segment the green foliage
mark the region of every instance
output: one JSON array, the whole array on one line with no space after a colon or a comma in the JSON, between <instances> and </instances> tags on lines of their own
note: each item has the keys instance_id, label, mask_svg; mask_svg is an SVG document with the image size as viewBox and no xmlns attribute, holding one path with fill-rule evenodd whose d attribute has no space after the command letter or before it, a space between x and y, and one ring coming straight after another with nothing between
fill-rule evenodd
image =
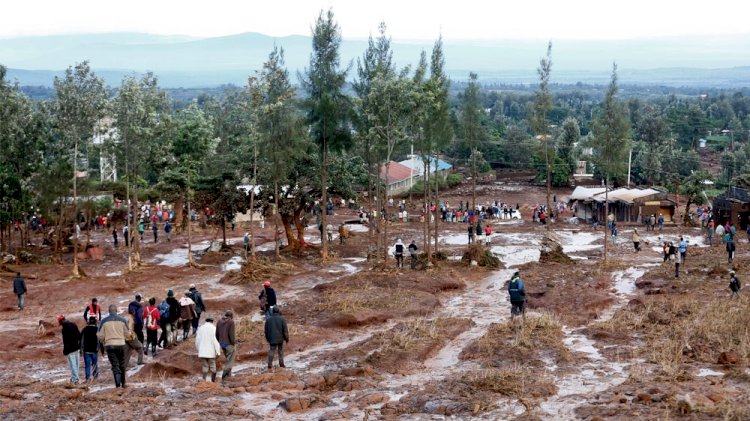
<instances>
[{"instance_id":1,"label":"green foliage","mask_svg":"<svg viewBox=\"0 0 750 421\"><path fill-rule=\"evenodd\" d=\"M627 170L630 129L624 106L616 100L618 90L617 83L617 66L613 65L611 81L600 111L592 127L593 145L595 150L594 161L596 168L596 173L607 180L613 179L617 180L623 177Z\"/></svg>"},{"instance_id":2,"label":"green foliage","mask_svg":"<svg viewBox=\"0 0 750 421\"><path fill-rule=\"evenodd\" d=\"M680 193L688 198L689 203L703 204L708 199L704 193L706 189L705 181L712 181L713 179L711 175L705 170L696 171L696 172L685 178L681 184Z\"/></svg>"},{"instance_id":3,"label":"green foliage","mask_svg":"<svg viewBox=\"0 0 750 421\"><path fill-rule=\"evenodd\" d=\"M463 182L463 175L456 173L451 173L444 177L432 177L429 184L431 189L434 190L437 184L440 189L451 188L455 187L459 185ZM416 194L423 194L424 190L425 184L423 180L419 180L413 185L411 189L411 193ZM404 197L408 196L408 193L404 193Z\"/></svg>"},{"instance_id":4,"label":"green foliage","mask_svg":"<svg viewBox=\"0 0 750 421\"><path fill-rule=\"evenodd\" d=\"M580 130L577 119L568 116L563 123L562 128L562 132L558 138L557 143L557 156L561 162L567 165L570 175L574 171L576 164L574 156L574 145L577 144L580 138Z\"/></svg>"}]
</instances>

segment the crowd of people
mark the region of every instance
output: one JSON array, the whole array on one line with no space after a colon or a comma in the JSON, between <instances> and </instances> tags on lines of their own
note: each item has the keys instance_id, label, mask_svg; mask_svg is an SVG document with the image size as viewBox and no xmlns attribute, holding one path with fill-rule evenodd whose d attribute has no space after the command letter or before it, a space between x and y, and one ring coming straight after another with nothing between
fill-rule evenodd
<instances>
[{"instance_id":1,"label":"crowd of people","mask_svg":"<svg viewBox=\"0 0 750 421\"><path fill-rule=\"evenodd\" d=\"M206 313L206 307L201 294L193 284L178 301L173 291L168 289L165 299L158 305L155 297L150 298L147 304L143 302L141 294L137 292L127 308L127 314L120 315L116 304L110 304L104 317L97 297L84 307L83 316L86 326L80 331L78 325L61 314L56 319L61 327L63 350L70 372L70 384L80 383L80 360L83 356L85 381L90 382L98 378L99 372L98 355L107 355L116 387L127 387L127 371L133 354L137 355L136 365L144 365L144 355L156 356L158 347L164 349L175 347L178 343L187 341L191 335L195 337L195 345L202 365L204 381L211 373L211 381L216 381L216 359L223 354L225 358L222 375L222 382L231 375L235 359L236 336L233 310L227 310L215 326L213 317L207 316L204 323L200 325L201 315Z\"/></svg>"}]
</instances>

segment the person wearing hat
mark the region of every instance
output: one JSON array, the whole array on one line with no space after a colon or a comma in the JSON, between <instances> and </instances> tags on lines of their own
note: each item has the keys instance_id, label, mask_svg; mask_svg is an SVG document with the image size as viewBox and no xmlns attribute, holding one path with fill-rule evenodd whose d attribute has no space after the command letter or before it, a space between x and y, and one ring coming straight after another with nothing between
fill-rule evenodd
<instances>
[{"instance_id":1,"label":"person wearing hat","mask_svg":"<svg viewBox=\"0 0 750 421\"><path fill-rule=\"evenodd\" d=\"M736 275L735 271L730 271L729 274L730 274L730 278L729 287L732 292L730 298L734 298L735 297L739 298L739 293L741 288L741 284L739 280L736 276Z\"/></svg>"},{"instance_id":2,"label":"person wearing hat","mask_svg":"<svg viewBox=\"0 0 750 421\"><path fill-rule=\"evenodd\" d=\"M216 329L216 337L219 342L222 351L226 359L223 369L222 378L222 382L224 382L226 378L231 376L231 372L235 361L235 348L236 344L235 325L233 318L233 314L232 310L227 310L222 318L218 323Z\"/></svg>"},{"instance_id":3,"label":"person wearing hat","mask_svg":"<svg viewBox=\"0 0 750 421\"><path fill-rule=\"evenodd\" d=\"M195 344L202 366L202 372L203 380L206 380L208 372L210 371L212 383L216 381L216 359L221 353L221 348L216 336L216 328L213 323L214 319L208 315L205 323L199 328L196 335Z\"/></svg>"},{"instance_id":4,"label":"person wearing hat","mask_svg":"<svg viewBox=\"0 0 750 421\"><path fill-rule=\"evenodd\" d=\"M142 298L140 294L136 293L133 301L129 303L128 309L128 313L133 315L134 320L133 329L132 329L138 340L141 344L145 343L144 341L143 326L144 328L143 315L143 306L141 302Z\"/></svg>"},{"instance_id":5,"label":"person wearing hat","mask_svg":"<svg viewBox=\"0 0 750 421\"><path fill-rule=\"evenodd\" d=\"M525 321L525 291L523 283L520 277L520 272L516 271L513 275L509 283L508 290L510 296L511 306L511 322L516 315L521 315Z\"/></svg>"},{"instance_id":6,"label":"person wearing hat","mask_svg":"<svg viewBox=\"0 0 750 421\"><path fill-rule=\"evenodd\" d=\"M177 323L180 317L180 312L181 308L179 303L174 296L174 292L170 289L167 293L167 297L166 302L169 306L169 315L165 321L165 325L167 333L165 344L165 348L169 346L174 346L176 343L178 334Z\"/></svg>"},{"instance_id":7,"label":"person wearing hat","mask_svg":"<svg viewBox=\"0 0 750 421\"><path fill-rule=\"evenodd\" d=\"M201 294L196 288L195 284L190 284L189 289L190 297L195 304L195 310L196 316L192 320L192 334L195 335L197 331L201 314L206 311L206 307Z\"/></svg>"},{"instance_id":8,"label":"person wearing hat","mask_svg":"<svg viewBox=\"0 0 750 421\"><path fill-rule=\"evenodd\" d=\"M192 321L196 316L195 303L190 297L191 293L188 289L184 294L184 296L179 300L180 308L180 319L182 320L183 336L183 340L187 339L189 335L191 326L192 325Z\"/></svg>"},{"instance_id":9,"label":"person wearing hat","mask_svg":"<svg viewBox=\"0 0 750 421\"><path fill-rule=\"evenodd\" d=\"M394 255L396 259L396 267L399 268L403 268L403 263L405 247L401 239L399 238L396 242L394 246Z\"/></svg>"},{"instance_id":10,"label":"person wearing hat","mask_svg":"<svg viewBox=\"0 0 750 421\"><path fill-rule=\"evenodd\" d=\"M126 387L126 340L130 334L126 320L117 314L117 305L111 304L108 309L110 314L100 322L99 329L97 336L99 340L103 344L110 363L116 387Z\"/></svg>"},{"instance_id":11,"label":"person wearing hat","mask_svg":"<svg viewBox=\"0 0 750 421\"><path fill-rule=\"evenodd\" d=\"M264 329L265 337L270 346L267 357L267 366L269 370L272 369L273 365L274 354L278 351L279 363L279 367L285 368L285 365L283 359L283 343L289 341L289 337L287 324L285 320L282 316L278 307L274 307L270 317L265 321Z\"/></svg>"},{"instance_id":12,"label":"person wearing hat","mask_svg":"<svg viewBox=\"0 0 750 421\"><path fill-rule=\"evenodd\" d=\"M266 320L271 316L271 310L276 306L277 302L275 291L271 286L271 282L267 281L263 284L264 288L261 292L258 297L260 302L261 308L264 312Z\"/></svg>"},{"instance_id":13,"label":"person wearing hat","mask_svg":"<svg viewBox=\"0 0 750 421\"><path fill-rule=\"evenodd\" d=\"M57 316L57 321L61 328L63 343L63 353L65 356L71 373L70 384L78 384L79 380L80 358L80 347L81 337L80 332L76 324L66 320L65 316L61 314L62 315Z\"/></svg>"}]
</instances>

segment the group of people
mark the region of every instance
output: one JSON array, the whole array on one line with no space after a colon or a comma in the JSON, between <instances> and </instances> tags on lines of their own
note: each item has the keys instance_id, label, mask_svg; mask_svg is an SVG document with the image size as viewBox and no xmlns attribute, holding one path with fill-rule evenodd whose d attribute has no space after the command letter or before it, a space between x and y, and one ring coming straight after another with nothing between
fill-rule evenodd
<instances>
[{"instance_id":1,"label":"group of people","mask_svg":"<svg viewBox=\"0 0 750 421\"><path fill-rule=\"evenodd\" d=\"M137 353L137 364L144 364L143 357L150 352L155 357L157 346L164 348L174 347L180 339L178 331L182 327L181 341L187 341L192 328L192 335L196 337L195 345L202 363L204 381L210 371L212 381L216 381L216 359L223 354L226 358L221 380L230 377L235 358L236 337L232 311L227 309L217 326L213 317L206 317L205 323L199 326L200 316L207 311L202 297L193 283L179 301L174 297L174 291L168 290L166 298L157 306L155 297L150 298L144 307L141 294L136 293L133 301L129 303L126 317L119 315L117 304L108 305L108 313L104 318L97 298L93 298L83 311L83 318L87 325L80 331L77 325L61 314L56 319L62 329L63 351L71 373L70 382L76 385L80 380L79 372L81 353L84 360L86 381L92 381L99 377L98 355L108 355L116 387L126 387L126 372L133 353ZM161 328L161 337L157 334Z\"/></svg>"}]
</instances>

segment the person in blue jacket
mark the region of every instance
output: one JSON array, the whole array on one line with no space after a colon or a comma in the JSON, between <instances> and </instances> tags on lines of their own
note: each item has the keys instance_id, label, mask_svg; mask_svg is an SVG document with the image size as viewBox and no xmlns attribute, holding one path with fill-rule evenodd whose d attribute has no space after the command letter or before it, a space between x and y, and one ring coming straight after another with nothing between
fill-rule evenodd
<instances>
[{"instance_id":1,"label":"person in blue jacket","mask_svg":"<svg viewBox=\"0 0 750 421\"><path fill-rule=\"evenodd\" d=\"M516 315L521 315L525 321L525 292L523 283L520 277L520 273L516 271L510 281L508 286L508 290L512 307L511 310L511 322Z\"/></svg>"}]
</instances>

